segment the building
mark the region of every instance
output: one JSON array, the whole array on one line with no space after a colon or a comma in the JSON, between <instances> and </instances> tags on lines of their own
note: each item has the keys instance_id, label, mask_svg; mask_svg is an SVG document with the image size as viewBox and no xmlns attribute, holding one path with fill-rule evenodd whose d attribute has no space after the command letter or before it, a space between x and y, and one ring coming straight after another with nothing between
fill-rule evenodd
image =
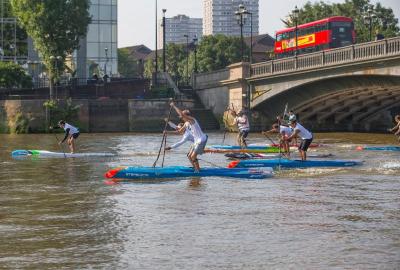
<instances>
[{"instance_id":1,"label":"building","mask_svg":"<svg viewBox=\"0 0 400 270\"><path fill-rule=\"evenodd\" d=\"M90 15L92 16L92 20L88 27L88 32L86 37L82 39L79 50L73 54L73 61L76 65L77 75L80 78L90 78L93 74L97 74L99 76L104 76L106 73L109 77L118 76L118 57L117 34L117 0L91 0Z\"/></svg>"},{"instance_id":2,"label":"building","mask_svg":"<svg viewBox=\"0 0 400 270\"><path fill-rule=\"evenodd\" d=\"M118 75L117 32L117 0L91 0L90 13L93 21L89 24L87 36L80 41L80 48L76 51L67 59L66 63L72 71L76 71L76 77L81 78L80 82L83 83L95 73L101 76L106 74L110 77ZM32 76L34 81L38 81L42 78L46 79L46 73L41 60L36 51L32 40L23 29L19 28L15 18L11 14L10 5L9 0L0 0L0 59L5 61L9 60L17 62L26 67Z\"/></svg>"},{"instance_id":3,"label":"building","mask_svg":"<svg viewBox=\"0 0 400 270\"><path fill-rule=\"evenodd\" d=\"M244 4L245 8L253 15L249 15L243 27L243 36L250 36L252 31L253 35L259 35L259 0L203 0L203 35L212 35L221 34L229 36L240 36L240 27L236 19L235 13L238 9L240 4Z\"/></svg>"},{"instance_id":4,"label":"building","mask_svg":"<svg viewBox=\"0 0 400 270\"><path fill-rule=\"evenodd\" d=\"M244 41L249 48L250 48L252 43L252 56L253 63L256 63L268 61L272 59L273 57L274 45L275 41L273 37L272 37L268 34L262 34L256 36L244 38Z\"/></svg>"},{"instance_id":5,"label":"building","mask_svg":"<svg viewBox=\"0 0 400 270\"><path fill-rule=\"evenodd\" d=\"M201 18L191 18L185 15L178 15L171 18L166 18L166 26L165 30L166 40L166 44L172 43L179 44L186 44L187 40L186 35L188 36L188 41L191 42L196 36L199 41L202 37L203 29L203 23ZM162 17L159 24L160 26L158 29L158 45L157 43L158 48L163 48L163 36Z\"/></svg>"}]
</instances>

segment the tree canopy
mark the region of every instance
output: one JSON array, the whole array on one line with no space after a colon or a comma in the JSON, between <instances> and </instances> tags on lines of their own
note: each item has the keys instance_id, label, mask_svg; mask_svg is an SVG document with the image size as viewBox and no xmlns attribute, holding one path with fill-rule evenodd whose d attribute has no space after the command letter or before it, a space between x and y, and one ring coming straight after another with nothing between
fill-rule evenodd
<instances>
[{"instance_id":1,"label":"tree canopy","mask_svg":"<svg viewBox=\"0 0 400 270\"><path fill-rule=\"evenodd\" d=\"M229 65L241 61L241 39L237 37L230 37L223 35L217 35L213 36L204 36L203 38L197 47L197 72L208 72L224 68ZM193 72L195 63L194 50L194 45L190 43L189 50L189 60L187 66L187 51L186 44L174 44L167 44L166 51L166 68L168 73L178 81L185 82L187 68L189 76ZM154 72L154 59L148 59L145 64L145 77L151 77L152 72ZM244 43L244 57L249 55L249 47ZM158 62L160 71L163 65L161 54L159 54Z\"/></svg>"},{"instance_id":2,"label":"tree canopy","mask_svg":"<svg viewBox=\"0 0 400 270\"><path fill-rule=\"evenodd\" d=\"M79 40L86 35L89 24L91 20L89 10L90 0L11 0L12 9L19 22L33 40L35 47L50 73L51 83L51 87L58 68L59 71L63 70L65 57L73 53L73 51L79 47ZM57 55L62 58L57 59Z\"/></svg>"},{"instance_id":3,"label":"tree canopy","mask_svg":"<svg viewBox=\"0 0 400 270\"><path fill-rule=\"evenodd\" d=\"M378 2L376 5L371 4L369 0L345 0L344 3L331 3L322 1L313 3L307 2L303 7L299 9L298 20L298 24L301 24L310 22L333 16L344 16L352 18L354 22L357 40L358 43L370 41L369 19L365 18L368 15L367 10L370 5L373 9L373 14L376 15L376 19L372 19L372 30L374 35L376 31L382 34L387 38L399 35L400 31L398 24L398 20L395 16L392 9L384 7ZM286 20L283 20L287 27L291 27L295 26L295 19L293 11L292 11Z\"/></svg>"},{"instance_id":4,"label":"tree canopy","mask_svg":"<svg viewBox=\"0 0 400 270\"><path fill-rule=\"evenodd\" d=\"M126 78L130 78L135 77L141 75L138 69L139 69L137 61L130 53L128 48L119 48L118 51L118 71L120 75Z\"/></svg>"},{"instance_id":5,"label":"tree canopy","mask_svg":"<svg viewBox=\"0 0 400 270\"><path fill-rule=\"evenodd\" d=\"M0 62L0 88L27 88L32 87L32 79L25 71L21 66L12 62Z\"/></svg>"},{"instance_id":6,"label":"tree canopy","mask_svg":"<svg viewBox=\"0 0 400 270\"><path fill-rule=\"evenodd\" d=\"M210 36L212 35L203 37L203 38L198 47L198 52L197 56L198 60L198 72L207 72L216 70L224 68L229 65L241 61L241 39L238 37L232 37L221 35ZM245 48L244 53L245 56L249 55L249 48L244 44Z\"/></svg>"}]
</instances>

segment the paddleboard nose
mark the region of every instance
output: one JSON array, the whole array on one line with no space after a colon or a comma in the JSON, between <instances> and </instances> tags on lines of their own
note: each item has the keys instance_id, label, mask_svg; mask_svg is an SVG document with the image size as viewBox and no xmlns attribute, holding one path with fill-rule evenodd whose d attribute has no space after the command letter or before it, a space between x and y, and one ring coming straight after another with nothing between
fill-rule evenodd
<instances>
[{"instance_id":1,"label":"paddleboard nose","mask_svg":"<svg viewBox=\"0 0 400 270\"><path fill-rule=\"evenodd\" d=\"M239 162L239 160L235 160L237 161L233 161L228 164L228 168L235 168Z\"/></svg>"},{"instance_id":2,"label":"paddleboard nose","mask_svg":"<svg viewBox=\"0 0 400 270\"><path fill-rule=\"evenodd\" d=\"M106 172L104 176L107 178L114 178L116 174L120 171L124 169L125 168L114 168L116 169L112 169L107 172Z\"/></svg>"}]
</instances>

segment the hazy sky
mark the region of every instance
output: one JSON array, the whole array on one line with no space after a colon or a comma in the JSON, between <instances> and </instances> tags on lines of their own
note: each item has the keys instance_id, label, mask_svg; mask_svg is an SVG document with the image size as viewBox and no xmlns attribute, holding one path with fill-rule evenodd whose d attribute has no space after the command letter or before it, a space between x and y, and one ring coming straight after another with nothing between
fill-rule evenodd
<instances>
[{"instance_id":1,"label":"hazy sky","mask_svg":"<svg viewBox=\"0 0 400 270\"><path fill-rule=\"evenodd\" d=\"M143 44L154 50L155 44L155 0L118 0L118 47L122 47ZM260 6L260 34L267 33L273 35L276 30L283 28L283 23L279 20L286 17L296 4L299 8L308 0L259 0ZM167 8L167 17L171 17L181 13L193 17L202 18L202 6L203 0L158 0L159 19L162 15L161 8ZM382 1L371 0L372 3L380 2L386 7L392 7L397 18L400 18L400 0L380 0ZM344 2L344 0L332 0L330 1L323 1L333 3ZM311 0L312 3L317 1Z\"/></svg>"}]
</instances>

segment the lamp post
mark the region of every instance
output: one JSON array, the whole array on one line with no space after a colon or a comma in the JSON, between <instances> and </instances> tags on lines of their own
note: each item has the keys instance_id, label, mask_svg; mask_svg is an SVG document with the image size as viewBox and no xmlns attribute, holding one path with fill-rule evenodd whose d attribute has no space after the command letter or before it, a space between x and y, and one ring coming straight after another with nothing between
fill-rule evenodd
<instances>
[{"instance_id":1,"label":"lamp post","mask_svg":"<svg viewBox=\"0 0 400 270\"><path fill-rule=\"evenodd\" d=\"M240 3L239 8L235 13L236 19L240 27L241 45L241 58L243 62L244 51L244 47L243 32L243 27L246 21L247 15L249 13L245 12L246 10L243 4L241 4Z\"/></svg>"},{"instance_id":2,"label":"lamp post","mask_svg":"<svg viewBox=\"0 0 400 270\"><path fill-rule=\"evenodd\" d=\"M104 74L105 72L104 76L108 75L107 74L107 71L108 59L109 61L108 56L108 48L106 48L108 47L104 48L106 60L104 66Z\"/></svg>"},{"instance_id":3,"label":"lamp post","mask_svg":"<svg viewBox=\"0 0 400 270\"><path fill-rule=\"evenodd\" d=\"M167 10L166 9L162 9L163 15L162 23L163 31L163 72L166 72L166 19L165 14Z\"/></svg>"},{"instance_id":4,"label":"lamp post","mask_svg":"<svg viewBox=\"0 0 400 270\"><path fill-rule=\"evenodd\" d=\"M364 16L364 20L368 21L369 29L369 41L372 41L372 27L373 19L375 19L378 17L374 13L372 5L369 5L367 10L366 13L367 15Z\"/></svg>"},{"instance_id":5,"label":"lamp post","mask_svg":"<svg viewBox=\"0 0 400 270\"><path fill-rule=\"evenodd\" d=\"M194 49L194 73L197 73L197 48L198 40L197 35L194 35L193 41Z\"/></svg>"},{"instance_id":6,"label":"lamp post","mask_svg":"<svg viewBox=\"0 0 400 270\"><path fill-rule=\"evenodd\" d=\"M253 21L252 17L253 13L249 11L246 8L243 13L249 15L250 15L250 53L249 60L250 64L252 64L253 50Z\"/></svg>"},{"instance_id":7,"label":"lamp post","mask_svg":"<svg viewBox=\"0 0 400 270\"><path fill-rule=\"evenodd\" d=\"M157 85L157 81L158 63L158 33L157 29L158 23L158 19L157 15L158 7L157 0L155 2L155 68L154 77L155 85Z\"/></svg>"},{"instance_id":8,"label":"lamp post","mask_svg":"<svg viewBox=\"0 0 400 270\"><path fill-rule=\"evenodd\" d=\"M189 35L185 34L184 36L186 39L186 83L188 86L189 82L188 68L189 66Z\"/></svg>"},{"instance_id":9,"label":"lamp post","mask_svg":"<svg viewBox=\"0 0 400 270\"><path fill-rule=\"evenodd\" d=\"M295 22L295 56L297 56L298 52L298 24L299 10L296 4L294 11L293 9L293 14Z\"/></svg>"}]
</instances>

